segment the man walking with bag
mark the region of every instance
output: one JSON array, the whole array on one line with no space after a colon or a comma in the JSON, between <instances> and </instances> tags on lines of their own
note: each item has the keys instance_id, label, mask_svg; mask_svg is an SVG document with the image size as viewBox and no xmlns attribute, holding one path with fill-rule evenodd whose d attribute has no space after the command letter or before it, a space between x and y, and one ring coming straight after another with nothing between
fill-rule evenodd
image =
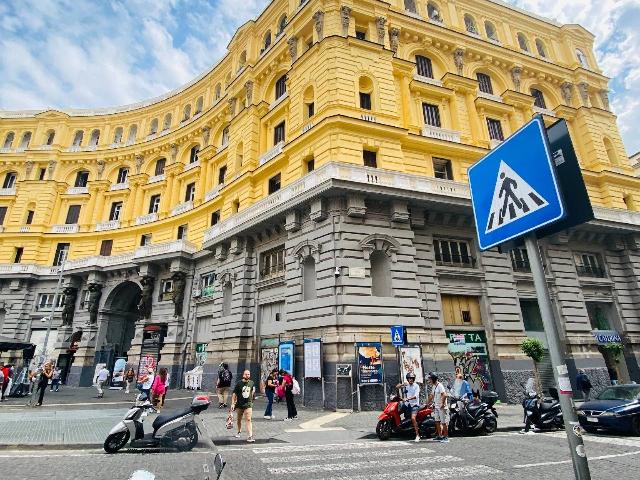
<instances>
[{"instance_id":1,"label":"man walking with bag","mask_svg":"<svg viewBox=\"0 0 640 480\"><path fill-rule=\"evenodd\" d=\"M232 393L231 406L231 410L236 411L237 421L237 432L236 437L240 438L242 427L242 419L244 418L248 435L247 442L251 443L255 442L252 430L252 404L255 393L255 389L254 382L250 378L250 370L245 370L241 381L237 383Z\"/></svg>"},{"instance_id":2,"label":"man walking with bag","mask_svg":"<svg viewBox=\"0 0 640 480\"><path fill-rule=\"evenodd\" d=\"M109 371L106 367L106 365L103 365L97 376L96 385L98 394L97 398L103 398L104 394L102 387L107 382L109 375Z\"/></svg>"}]
</instances>

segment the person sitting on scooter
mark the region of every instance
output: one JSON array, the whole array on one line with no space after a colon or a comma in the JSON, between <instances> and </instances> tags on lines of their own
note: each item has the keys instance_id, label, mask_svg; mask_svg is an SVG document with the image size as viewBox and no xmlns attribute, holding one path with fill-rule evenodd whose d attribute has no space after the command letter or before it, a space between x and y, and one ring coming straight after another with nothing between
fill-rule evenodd
<instances>
[{"instance_id":1,"label":"person sitting on scooter","mask_svg":"<svg viewBox=\"0 0 640 480\"><path fill-rule=\"evenodd\" d=\"M420 386L415 382L416 376L414 373L410 372L406 374L406 383L397 385L397 388L404 387L405 393L405 397L403 407L403 412L410 413L412 422L416 435L415 442L420 442L420 434L417 419L417 415L419 408L419 402Z\"/></svg>"},{"instance_id":2,"label":"person sitting on scooter","mask_svg":"<svg viewBox=\"0 0 640 480\"><path fill-rule=\"evenodd\" d=\"M457 405L464 427L466 428L468 423L467 421L466 404L474 400L473 392L468 381L464 379L462 372L458 370L453 388L454 396L458 398Z\"/></svg>"}]
</instances>

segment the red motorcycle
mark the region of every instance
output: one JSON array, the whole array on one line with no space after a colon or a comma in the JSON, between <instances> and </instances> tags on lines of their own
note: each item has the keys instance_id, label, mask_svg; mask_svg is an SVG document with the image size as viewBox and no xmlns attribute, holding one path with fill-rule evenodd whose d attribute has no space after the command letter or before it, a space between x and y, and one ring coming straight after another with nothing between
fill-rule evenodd
<instances>
[{"instance_id":1,"label":"red motorcycle","mask_svg":"<svg viewBox=\"0 0 640 480\"><path fill-rule=\"evenodd\" d=\"M401 411L403 404L403 400L399 393L393 393L390 398L383 411L378 418L379 420L376 429L376 434L380 440L388 440L392 434L403 435L413 435L415 432L410 414L406 412L402 416ZM422 437L431 437L435 432L435 422L432 416L432 408L426 405L420 407L417 413L417 419L420 435Z\"/></svg>"}]
</instances>

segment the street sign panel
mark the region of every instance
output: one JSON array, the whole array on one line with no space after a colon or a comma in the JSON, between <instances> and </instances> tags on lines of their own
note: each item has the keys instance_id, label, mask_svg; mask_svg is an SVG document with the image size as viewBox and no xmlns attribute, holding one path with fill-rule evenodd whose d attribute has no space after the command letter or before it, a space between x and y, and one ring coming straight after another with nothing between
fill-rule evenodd
<instances>
[{"instance_id":1,"label":"street sign panel","mask_svg":"<svg viewBox=\"0 0 640 480\"><path fill-rule=\"evenodd\" d=\"M565 212L546 136L544 123L540 117L536 117L530 122L475 164L468 171L474 214L480 249L485 250L563 218Z\"/></svg>"},{"instance_id":2,"label":"street sign panel","mask_svg":"<svg viewBox=\"0 0 640 480\"><path fill-rule=\"evenodd\" d=\"M401 346L405 345L406 341L405 330L404 326L391 326L391 338L393 346Z\"/></svg>"}]
</instances>

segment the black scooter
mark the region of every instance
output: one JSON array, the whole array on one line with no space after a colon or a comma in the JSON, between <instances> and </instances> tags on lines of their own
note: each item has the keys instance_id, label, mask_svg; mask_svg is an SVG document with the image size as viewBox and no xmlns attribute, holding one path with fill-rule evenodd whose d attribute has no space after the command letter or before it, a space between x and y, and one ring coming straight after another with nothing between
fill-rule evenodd
<instances>
[{"instance_id":1,"label":"black scooter","mask_svg":"<svg viewBox=\"0 0 640 480\"><path fill-rule=\"evenodd\" d=\"M497 430L497 420L498 414L493 405L497 402L498 396L496 392L485 392L482 396L480 401L470 402L459 397L450 396L450 417L449 432L452 434L479 433L484 433L491 434Z\"/></svg>"},{"instance_id":2,"label":"black scooter","mask_svg":"<svg viewBox=\"0 0 640 480\"><path fill-rule=\"evenodd\" d=\"M546 397L541 397L534 391L526 392L526 396L522 403L524 411L524 419L525 427L521 433L528 433L532 425L539 430L564 429L564 424L563 417L558 395L557 389L550 387L549 392L552 398Z\"/></svg>"}]
</instances>

